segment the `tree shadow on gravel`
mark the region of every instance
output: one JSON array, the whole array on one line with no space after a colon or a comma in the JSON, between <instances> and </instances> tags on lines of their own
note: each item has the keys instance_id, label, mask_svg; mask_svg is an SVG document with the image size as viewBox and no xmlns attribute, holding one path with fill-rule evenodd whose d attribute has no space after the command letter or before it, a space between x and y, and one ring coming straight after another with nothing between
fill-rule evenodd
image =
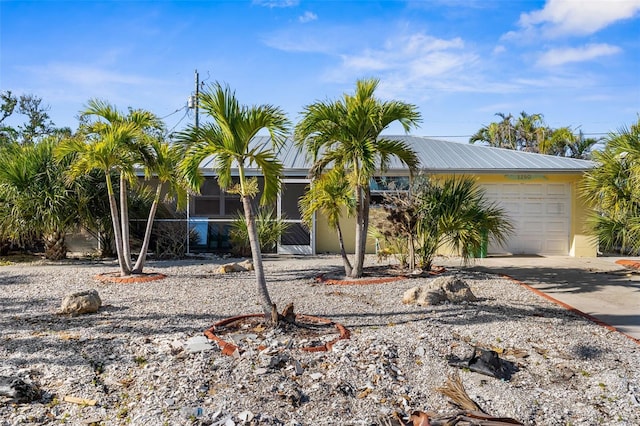
<instances>
[{"instance_id":1,"label":"tree shadow on gravel","mask_svg":"<svg viewBox=\"0 0 640 426\"><path fill-rule=\"evenodd\" d=\"M444 325L459 326L481 324L489 325L514 318L522 318L529 317L534 321L538 318L548 318L581 321L588 321L582 317L561 308L553 308L531 309L477 304L459 305L450 304L405 311L397 311L361 313L335 313L333 318L341 322L349 328L374 328L386 326L390 323L401 324L427 321ZM408 316L415 316L412 318L405 318Z\"/></svg>"},{"instance_id":2,"label":"tree shadow on gravel","mask_svg":"<svg viewBox=\"0 0 640 426\"><path fill-rule=\"evenodd\" d=\"M475 266L467 269L471 271L477 271L499 276L504 275L511 277L545 291L580 293L589 293L599 291L609 286L626 287L636 290L640 293L640 273L627 270L611 271L613 272L592 271L576 268L554 268L532 267L493 267Z\"/></svg>"}]
</instances>

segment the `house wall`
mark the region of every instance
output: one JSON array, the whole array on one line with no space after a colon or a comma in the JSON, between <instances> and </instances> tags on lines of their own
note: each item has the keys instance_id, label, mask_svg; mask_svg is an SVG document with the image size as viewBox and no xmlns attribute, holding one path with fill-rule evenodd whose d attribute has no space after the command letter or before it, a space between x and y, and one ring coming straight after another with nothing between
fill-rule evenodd
<instances>
[{"instance_id":1,"label":"house wall","mask_svg":"<svg viewBox=\"0 0 640 426\"><path fill-rule=\"evenodd\" d=\"M528 173L515 173L511 174L502 173L498 174L479 174L475 175L478 184L526 182L565 183L569 185L571 192L571 205L569 235L569 255L577 257L597 257L597 247L593 240L586 234L586 220L588 213L588 208L579 196L578 184L582 177L581 173L572 174ZM328 227L326 218L319 213L316 218L316 252L321 253L339 253L339 246L336 232ZM341 224L345 246L348 253L353 253L355 245L355 218L342 217ZM369 237L367 243L367 253L375 253L375 240ZM453 175L438 174L435 178L442 178ZM440 254L454 254L445 248Z\"/></svg>"}]
</instances>

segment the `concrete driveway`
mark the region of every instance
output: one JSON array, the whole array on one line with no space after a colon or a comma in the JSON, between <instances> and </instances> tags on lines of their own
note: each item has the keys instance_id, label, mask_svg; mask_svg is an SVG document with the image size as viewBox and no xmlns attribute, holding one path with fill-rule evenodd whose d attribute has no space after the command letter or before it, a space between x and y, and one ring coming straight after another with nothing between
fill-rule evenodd
<instances>
[{"instance_id":1,"label":"concrete driveway","mask_svg":"<svg viewBox=\"0 0 640 426\"><path fill-rule=\"evenodd\" d=\"M615 263L619 258L609 257L587 258L577 258L565 256L507 256L476 259L476 263L468 267L472 269L507 275L532 287L584 313L588 314L630 336L640 340L640 271L627 269ZM640 258L625 258L640 262Z\"/></svg>"}]
</instances>

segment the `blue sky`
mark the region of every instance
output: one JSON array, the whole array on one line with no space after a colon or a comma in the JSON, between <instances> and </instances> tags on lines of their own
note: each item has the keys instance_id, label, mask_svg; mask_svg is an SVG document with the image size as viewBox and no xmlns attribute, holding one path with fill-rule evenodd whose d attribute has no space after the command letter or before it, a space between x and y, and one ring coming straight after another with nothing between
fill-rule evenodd
<instances>
[{"instance_id":1,"label":"blue sky","mask_svg":"<svg viewBox=\"0 0 640 426\"><path fill-rule=\"evenodd\" d=\"M323 1L283 0L226 1L0 1L0 90L10 90L17 95L28 93L43 98L56 125L77 128L77 114L91 97L107 100L123 110L130 107L147 109L164 118L168 127L179 129L194 119L186 107L187 98L194 92L194 69L199 71L201 81L229 83L243 104L268 103L282 107L295 123L304 106L316 100L334 99L352 90L358 77L379 77L379 98L400 100L417 105L424 118L421 127L411 133L463 142L482 126L497 120L495 113L541 113L551 127L570 126L589 134L610 132L636 122L640 108L640 0L527 0ZM392 127L388 133L400 133L400 128Z\"/></svg>"}]
</instances>

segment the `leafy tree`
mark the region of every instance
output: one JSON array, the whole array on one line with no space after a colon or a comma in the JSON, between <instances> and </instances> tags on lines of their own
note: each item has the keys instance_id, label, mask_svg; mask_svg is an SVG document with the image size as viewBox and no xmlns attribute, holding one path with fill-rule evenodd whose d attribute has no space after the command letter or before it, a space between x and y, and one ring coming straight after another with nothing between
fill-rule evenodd
<instances>
[{"instance_id":1,"label":"leafy tree","mask_svg":"<svg viewBox=\"0 0 640 426\"><path fill-rule=\"evenodd\" d=\"M57 162L54 158L54 150L63 140L56 136L49 136L31 145L12 144L0 150L0 234L15 241L26 241L36 238L42 238L45 248L45 257L54 261L66 257L67 248L65 242L65 234L77 225L80 220L78 213L79 205L78 188L64 183L64 173L70 161Z\"/></svg>"},{"instance_id":2,"label":"leafy tree","mask_svg":"<svg viewBox=\"0 0 640 426\"><path fill-rule=\"evenodd\" d=\"M387 223L389 237L394 234L408 242L409 263L410 269L417 265L427 270L431 269L432 261L438 250L445 246L453 249L466 261L472 258L489 239L503 245L513 228L506 218L505 211L495 204L487 201L482 190L478 188L473 177L453 177L439 180L419 175L412 183L409 193L388 194L385 198L385 210L387 214L383 221Z\"/></svg>"},{"instance_id":3,"label":"leafy tree","mask_svg":"<svg viewBox=\"0 0 640 426\"><path fill-rule=\"evenodd\" d=\"M162 125L155 115L147 111L130 109L126 115L117 110L114 106L100 100L90 100L86 110L81 114L85 124L81 127L84 138L76 138L65 141L57 150L58 157L63 158L69 155L73 160L69 170L70 177L75 178L89 174L96 170L101 171L105 179L107 189L113 232L121 276L142 272L143 259L134 266L131 258L127 188L127 182L137 182L135 171L136 164L152 170L157 160L153 148L154 139ZM112 173L116 173L119 181L120 209L117 203L112 180ZM145 257L146 253L140 253L140 256Z\"/></svg>"},{"instance_id":4,"label":"leafy tree","mask_svg":"<svg viewBox=\"0 0 640 426\"><path fill-rule=\"evenodd\" d=\"M353 216L355 209L355 198L353 189L345 175L345 170L338 168L334 168L324 173L318 177L309 185L308 190L300 200L299 205L302 215L302 219L307 226L311 226L314 213L319 211L326 216L329 227L335 230L337 234L346 275L350 275L353 268L346 253L342 231L340 224L340 217L344 212L349 216Z\"/></svg>"},{"instance_id":5,"label":"leafy tree","mask_svg":"<svg viewBox=\"0 0 640 426\"><path fill-rule=\"evenodd\" d=\"M606 251L618 251L622 253L640 253L640 119L629 128L624 127L617 132L609 134L605 140L606 144L603 152L595 151L592 158L598 165L587 172L582 182L582 195L593 207L593 213L589 220L589 231L599 243L601 248Z\"/></svg>"},{"instance_id":6,"label":"leafy tree","mask_svg":"<svg viewBox=\"0 0 640 426\"><path fill-rule=\"evenodd\" d=\"M313 161L312 174L316 178L329 168L336 168L347 171L346 178L355 191L356 211L355 257L351 277L362 277L367 234L369 223L370 197L370 180L376 173L385 172L391 159L396 158L412 172L416 170L419 161L416 154L405 142L381 137L381 132L394 122L399 122L406 132L420 123L420 114L414 105L398 101L379 101L374 95L380 80L374 79L364 79L357 81L354 95L344 94L342 100L332 101L318 101L304 108L303 117L296 127L296 142L298 146L305 149Z\"/></svg>"},{"instance_id":7,"label":"leafy tree","mask_svg":"<svg viewBox=\"0 0 640 426\"><path fill-rule=\"evenodd\" d=\"M260 242L256 226L254 207L252 201L258 194L258 181L246 176L246 169L253 166L261 170L264 177L264 187L260 201L263 205L274 200L280 190L283 166L276 156L275 150L281 146L286 138L290 122L282 110L270 105L248 106L241 105L232 90L217 83L208 87L199 94L199 104L202 111L213 120L199 127L191 126L185 131L179 134L178 139L184 150L184 160L180 167L193 190L198 191L203 181L200 166L201 162L209 156L213 156L213 168L217 175L220 188L238 193L242 201L256 279L259 299L264 312L266 321L270 321L275 308L268 291L261 257ZM261 129L266 129L271 137L272 146L258 146L251 142ZM237 168L239 176L239 185L232 186L232 168Z\"/></svg>"},{"instance_id":8,"label":"leafy tree","mask_svg":"<svg viewBox=\"0 0 640 426\"><path fill-rule=\"evenodd\" d=\"M0 100L2 103L0 106L1 115L0 122L0 143L5 144L11 142L17 142L21 144L32 144L38 139L44 136L59 132L66 136L70 136L71 130L67 128L63 129L57 129L51 120L48 113L49 107L42 104L42 99L34 95L29 94L25 94L15 97L11 91L4 91L0 93ZM4 124L5 119L16 113L26 116L26 121L15 128Z\"/></svg>"}]
</instances>

